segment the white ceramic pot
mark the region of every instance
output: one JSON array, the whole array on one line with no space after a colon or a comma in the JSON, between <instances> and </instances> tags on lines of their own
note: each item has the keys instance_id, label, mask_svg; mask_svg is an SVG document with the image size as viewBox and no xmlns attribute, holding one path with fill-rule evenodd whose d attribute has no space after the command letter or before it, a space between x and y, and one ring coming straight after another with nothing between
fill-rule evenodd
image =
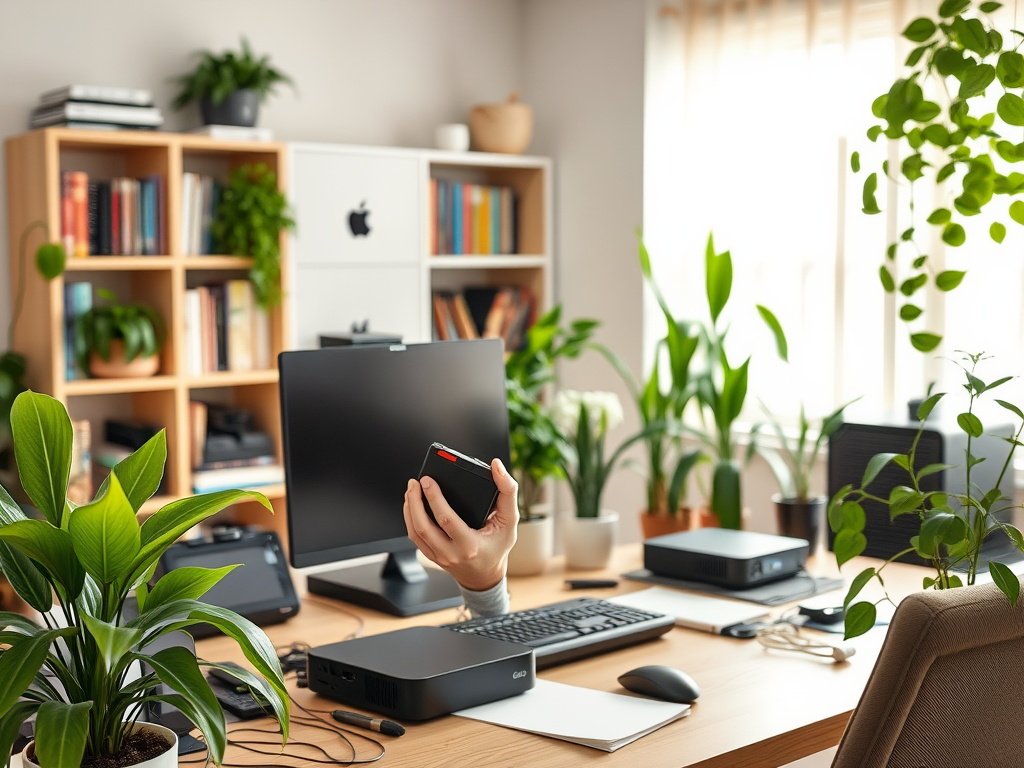
<instances>
[{"instance_id":1,"label":"white ceramic pot","mask_svg":"<svg viewBox=\"0 0 1024 768\"><path fill-rule=\"evenodd\" d=\"M468 151L470 146L470 135L469 126L465 124L455 123L438 125L435 131L435 144L438 149L461 152Z\"/></svg>"},{"instance_id":2,"label":"white ceramic pot","mask_svg":"<svg viewBox=\"0 0 1024 768\"><path fill-rule=\"evenodd\" d=\"M134 728L143 730L156 731L170 744L170 748L156 757L136 764L130 768L177 768L178 764L177 743L177 735L171 730L161 725L140 722L135 724ZM34 742L30 742L22 754L22 764L24 768L39 768L38 764L28 758L28 753Z\"/></svg>"},{"instance_id":3,"label":"white ceramic pot","mask_svg":"<svg viewBox=\"0 0 1024 768\"><path fill-rule=\"evenodd\" d=\"M553 518L550 514L527 521L519 521L517 529L517 540L509 554L507 571L509 576L531 576L540 574L553 556L554 534Z\"/></svg>"},{"instance_id":4,"label":"white ceramic pot","mask_svg":"<svg viewBox=\"0 0 1024 768\"><path fill-rule=\"evenodd\" d=\"M597 518L567 517L564 522L562 540L566 558L566 566L571 569L592 570L605 568L609 564L613 548L618 519L618 513L604 510Z\"/></svg>"}]
</instances>

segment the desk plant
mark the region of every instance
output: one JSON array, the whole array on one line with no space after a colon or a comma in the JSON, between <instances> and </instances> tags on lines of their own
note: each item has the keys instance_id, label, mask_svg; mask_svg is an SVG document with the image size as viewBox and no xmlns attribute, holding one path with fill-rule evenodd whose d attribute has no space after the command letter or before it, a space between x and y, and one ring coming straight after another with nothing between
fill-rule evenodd
<instances>
[{"instance_id":1,"label":"desk plant","mask_svg":"<svg viewBox=\"0 0 1024 768\"><path fill-rule=\"evenodd\" d=\"M280 304L281 296L280 238L283 231L293 229L295 224L288 209L287 200L278 187L276 174L263 163L244 165L231 172L229 182L214 213L211 230L218 251L225 254L253 257L253 264L249 274L258 306L265 311Z\"/></svg>"},{"instance_id":2,"label":"desk plant","mask_svg":"<svg viewBox=\"0 0 1024 768\"><path fill-rule=\"evenodd\" d=\"M247 39L241 38L241 52L226 50L219 54L208 51L198 52L200 60L194 71L175 79L181 88L172 105L178 111L194 101L199 103L205 124L253 126L257 123L259 105L280 85L293 85L292 80L285 74L271 65L268 56L256 57L253 53Z\"/></svg>"},{"instance_id":3,"label":"desk plant","mask_svg":"<svg viewBox=\"0 0 1024 768\"><path fill-rule=\"evenodd\" d=\"M222 763L227 738L223 713L199 667L218 665L198 660L183 647L171 647L149 655L145 647L159 637L195 623L210 623L236 642L257 673L232 671L269 700L286 740L289 722L288 701L276 652L262 630L232 611L200 602L201 596L234 568L181 568L162 576L150 590L147 586L162 553L187 531L231 503L253 499L272 510L269 501L260 493L232 490L182 499L166 505L140 525L136 516L143 503L153 495L161 482L166 456L166 439L163 431L115 467L90 504L77 507L65 498L71 460L72 426L64 405L48 396L27 391L17 397L11 415L15 450L23 487L45 519L28 519L5 491L0 487L0 567L20 596L42 615L42 626L14 613L0 613L0 757L6 762L22 721L35 714L34 759L43 768L79 768L84 758L115 757L141 739L136 721L145 702L160 701L176 706L202 730L213 762ZM122 624L124 603L133 589L138 600L140 616ZM128 683L129 666L143 660L154 672ZM174 693L156 695L152 688L162 682Z\"/></svg>"},{"instance_id":4,"label":"desk plant","mask_svg":"<svg viewBox=\"0 0 1024 768\"><path fill-rule=\"evenodd\" d=\"M990 239L1000 244L1006 236L1006 219L1024 225L1024 201L1015 198L1024 193L1024 176L1013 167L1024 160L1024 142L1020 142L1019 128L1024 124L1024 55L1018 52L1024 33L1012 29L1006 39L995 27L989 15L1001 7L1001 3L988 0L976 4L968 0L942 0L935 15L914 19L902 34L916 45L906 60L904 73L872 105L872 113L880 122L869 129L867 135L873 143L883 136L896 142L902 159L896 168L883 161L881 173L870 172L863 184L863 211L868 214L881 213L875 194L881 180L889 179L909 188L910 224L889 247L879 275L886 292L899 292L905 301L898 314L908 324L923 318L924 310L913 297L930 282L940 291L954 290L966 275L960 270L934 269L924 248L919 221L913 202L921 199L921 184L941 202L927 214L926 223L940 229L942 242L955 249L965 243L967 234L961 221L987 212L994 217L989 228ZM941 342L941 336L923 329L911 332L910 341L919 351L931 351ZM989 111L991 90L999 91L995 112ZM850 156L853 172L860 171L860 153Z\"/></svg>"},{"instance_id":5,"label":"desk plant","mask_svg":"<svg viewBox=\"0 0 1024 768\"><path fill-rule=\"evenodd\" d=\"M96 295L107 304L94 307L76 319L74 329L75 351L80 367L95 376L110 377L154 375L160 366L157 357L165 338L165 327L162 319L152 307L141 303L120 304L115 293L107 289L99 288ZM134 366L130 365L135 361L140 361Z\"/></svg>"},{"instance_id":6,"label":"desk plant","mask_svg":"<svg viewBox=\"0 0 1024 768\"><path fill-rule=\"evenodd\" d=\"M883 571L890 562L912 552L931 562L936 573L923 579L923 588L944 589L963 586L963 579L953 568L965 569L966 585L974 585L979 571L982 545L989 536L1008 536L1019 551L1024 552L1024 534L1000 516L1020 506L1001 495L1000 488L1005 472L1012 471L1014 454L1024 429L1024 413L1018 406L998 398L993 401L1021 421L1012 438L1004 438L1009 445L996 482L992 488L979 487L971 470L985 459L972 454L972 441L984 434L984 425L974 410L979 398L1012 379L1006 376L988 384L977 376L976 368L983 354L967 354L958 364L964 372L969 400L968 409L957 416L958 427L967 435L964 462L960 467L934 463L917 470L915 462L917 445L926 420L945 393L931 394L920 406L917 413L921 426L907 454L882 453L875 455L868 463L859 488L843 487L831 500L828 511L829 524L836 535L833 547L839 566L863 552L867 543L864 535L865 511L859 502L868 499L887 505L891 519L910 513L921 519L920 533L909 540L909 546L878 567L865 568L853 580L844 601L846 609L845 632L847 639L868 631L875 624L877 603L865 601L853 602L870 580L877 580L884 590ZM958 494L921 490L921 479L937 472L958 470L964 472L966 493ZM907 484L894 487L885 499L868 490L876 476L892 461L907 473ZM995 583L1015 606L1021 590L1019 580L1006 565L993 560L986 566Z\"/></svg>"}]
</instances>

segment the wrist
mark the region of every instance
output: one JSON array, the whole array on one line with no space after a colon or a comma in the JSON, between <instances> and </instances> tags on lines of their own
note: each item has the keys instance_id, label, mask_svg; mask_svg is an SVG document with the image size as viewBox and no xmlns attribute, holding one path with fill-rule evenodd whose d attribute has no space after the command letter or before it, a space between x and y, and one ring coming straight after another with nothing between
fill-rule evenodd
<instances>
[{"instance_id":1,"label":"wrist","mask_svg":"<svg viewBox=\"0 0 1024 768\"><path fill-rule=\"evenodd\" d=\"M458 582L463 589L473 592L487 592L499 586L505 580L505 570L503 566L500 570L485 574L477 574L457 579Z\"/></svg>"}]
</instances>

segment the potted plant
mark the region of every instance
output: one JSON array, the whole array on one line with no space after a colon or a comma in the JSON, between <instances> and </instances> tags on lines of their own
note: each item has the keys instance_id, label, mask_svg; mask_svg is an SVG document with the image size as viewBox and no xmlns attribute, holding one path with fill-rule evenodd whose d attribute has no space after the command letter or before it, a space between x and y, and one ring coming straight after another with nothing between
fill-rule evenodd
<instances>
[{"instance_id":1,"label":"potted plant","mask_svg":"<svg viewBox=\"0 0 1024 768\"><path fill-rule=\"evenodd\" d=\"M268 56L255 57L246 38L242 37L240 54L226 49L219 55L209 51L198 52L200 60L194 71L175 79L181 88L173 103L173 108L179 110L193 102L199 103L204 125L256 126L259 106L281 84L294 85L289 77L271 65Z\"/></svg>"},{"instance_id":2,"label":"potted plant","mask_svg":"<svg viewBox=\"0 0 1024 768\"><path fill-rule=\"evenodd\" d=\"M808 540L814 553L828 500L826 495L811 495L811 478L822 444L829 439L843 422L844 411L851 403L844 404L822 419L813 440L810 435L811 424L806 417L803 403L801 403L797 434L794 439L786 434L778 420L764 404L759 403L779 441L778 449L758 445L758 450L776 477L781 491L771 497L776 507L776 520L780 535Z\"/></svg>"},{"instance_id":3,"label":"potted plant","mask_svg":"<svg viewBox=\"0 0 1024 768\"><path fill-rule=\"evenodd\" d=\"M511 453L511 470L519 485L520 518L516 543L509 555L508 572L514 576L534 575L541 572L553 554L553 517L537 509L544 480L559 475L568 448L565 436L552 420L542 403L542 394L546 386L555 381L554 363L559 357L577 358L585 347L598 323L591 320L575 320L567 331L560 326L561 310L560 304L540 317L527 333L525 346L508 357L505 370Z\"/></svg>"},{"instance_id":4,"label":"potted plant","mask_svg":"<svg viewBox=\"0 0 1024 768\"><path fill-rule=\"evenodd\" d=\"M76 319L74 330L75 350L81 367L95 377L106 378L132 378L152 376L157 373L160 363L158 356L165 339L165 331L162 319L154 309L142 303L120 304L115 293L107 289L98 288L97 296L105 301L106 305L94 307Z\"/></svg>"},{"instance_id":5,"label":"potted plant","mask_svg":"<svg viewBox=\"0 0 1024 768\"><path fill-rule=\"evenodd\" d=\"M604 446L608 431L622 423L623 411L617 395L610 392L581 392L563 389L556 394L552 407L552 418L562 431L569 436L570 453L562 462L562 471L569 482L574 502L574 514L567 518L563 531L563 542L567 568L596 569L605 567L610 559L618 517L617 512L603 509L601 502L606 483L624 451L634 443L647 437L662 426L648 427L620 444L606 462Z\"/></svg>"},{"instance_id":6,"label":"potted plant","mask_svg":"<svg viewBox=\"0 0 1024 768\"><path fill-rule=\"evenodd\" d=\"M280 239L282 231L294 228L294 221L291 217L285 196L279 189L276 174L263 163L244 165L232 171L214 214L211 230L218 251L225 254L253 257L253 263L249 274L258 306L265 312L281 303Z\"/></svg>"},{"instance_id":7,"label":"potted plant","mask_svg":"<svg viewBox=\"0 0 1024 768\"><path fill-rule=\"evenodd\" d=\"M860 502L870 498L887 506L891 519L908 514L916 515L921 520L920 533L909 540L908 547L879 566L865 569L854 578L844 600L846 638L859 636L875 625L877 604L868 601L853 602L867 583L875 579L885 589L882 573L887 564L913 551L933 565L936 574L924 579L924 588L943 589L965 586L963 580L953 569L964 567L967 586L973 585L979 573L982 547L988 536L1007 536L1018 551L1024 553L1024 533L1001 518L1007 513L1021 507L1001 494L1000 488L1005 473L1013 470L1013 458L1024 428L1024 412L1014 404L994 398L994 402L1022 421L1011 438L1004 438L1008 444L1007 454L995 483L990 487L978 487L977 473L972 476L972 469L983 460L972 453L972 441L984 434L984 426L976 412L976 404L981 395L990 392L1013 378L1009 376L987 383L977 376L977 365L983 358L983 354L968 354L958 363L965 375L965 388L969 397L967 410L957 415L957 423L966 436L964 463L959 467L934 463L918 469L916 449L927 418L945 393L932 394L919 406L917 414L922 424L907 454L882 453L872 457L867 466L859 488L843 487L830 501L828 511L829 525L836 534L833 546L837 562L841 566L864 551L867 542L864 534L865 512ZM965 472L965 493L959 494L921 490L920 480L931 474L956 470ZM885 499L868 491L872 482L888 463L895 463L907 473L907 484L895 487ZM1014 606L1019 598L1020 581L1006 565L991 559L987 567L992 579Z\"/></svg>"},{"instance_id":8,"label":"potted plant","mask_svg":"<svg viewBox=\"0 0 1024 768\"><path fill-rule=\"evenodd\" d=\"M29 390L18 396L10 415L22 485L45 519L28 519L6 492L0 488L0 567L18 594L43 617L43 626L14 613L0 613L0 641L5 647L0 656L0 756L7 762L21 723L35 714L35 739L24 751L23 764L52 768L78 768L85 760L116 765L129 750L139 750L149 766L177 766L176 736L164 727L136 723L141 707L154 699L176 706L202 730L212 760L219 765L223 760L227 734L223 714L200 668L218 665L196 659L186 648L173 647L149 654L146 646L159 637L195 623L212 623L238 645L257 673L232 671L269 701L285 741L289 723L288 699L275 649L262 630L234 612L200 602L201 596L234 568L181 568L162 576L150 589L147 585L162 553L188 530L229 504L252 499L271 509L269 501L259 493L231 490L178 500L163 507L140 525L136 516L143 503L157 491L167 456L164 431L115 467L90 504L77 507L66 499L72 440L71 422L61 402ZM134 589L140 615L123 623L124 603ZM140 660L154 671L130 682L128 670ZM161 682L174 692L157 695L152 689Z\"/></svg>"}]
</instances>

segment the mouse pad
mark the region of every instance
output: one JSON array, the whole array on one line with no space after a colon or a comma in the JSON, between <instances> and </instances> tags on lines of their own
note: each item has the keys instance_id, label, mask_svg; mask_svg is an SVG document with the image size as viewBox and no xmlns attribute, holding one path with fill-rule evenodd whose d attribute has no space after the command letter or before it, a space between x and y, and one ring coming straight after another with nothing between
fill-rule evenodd
<instances>
[{"instance_id":1,"label":"mouse pad","mask_svg":"<svg viewBox=\"0 0 1024 768\"><path fill-rule=\"evenodd\" d=\"M817 577L801 575L744 590L735 590L706 583L677 579L658 575L646 569L640 569L621 574L623 578L648 583L679 588L697 592L702 592L765 605L779 605L837 589L845 585L841 578Z\"/></svg>"}]
</instances>

